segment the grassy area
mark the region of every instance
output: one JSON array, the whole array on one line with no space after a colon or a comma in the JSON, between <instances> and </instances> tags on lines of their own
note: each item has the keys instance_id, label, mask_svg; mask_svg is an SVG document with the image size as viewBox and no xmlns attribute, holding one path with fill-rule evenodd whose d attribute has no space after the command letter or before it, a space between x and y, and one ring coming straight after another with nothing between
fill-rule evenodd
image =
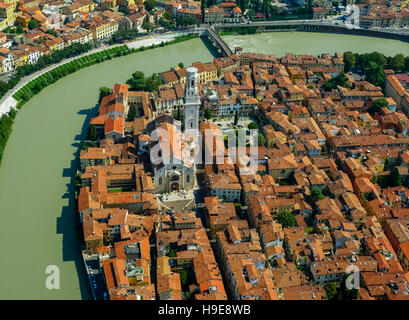
<instances>
[{"instance_id":1,"label":"grassy area","mask_svg":"<svg viewBox=\"0 0 409 320\"><path fill-rule=\"evenodd\" d=\"M313 233L314 229L312 227L308 227L304 229L306 233L307 232L309 234Z\"/></svg>"},{"instance_id":2,"label":"grassy area","mask_svg":"<svg viewBox=\"0 0 409 320\"><path fill-rule=\"evenodd\" d=\"M121 188L116 188L108 189L108 193L114 193L123 192L127 192L132 191L132 188L123 188L119 187Z\"/></svg>"}]
</instances>

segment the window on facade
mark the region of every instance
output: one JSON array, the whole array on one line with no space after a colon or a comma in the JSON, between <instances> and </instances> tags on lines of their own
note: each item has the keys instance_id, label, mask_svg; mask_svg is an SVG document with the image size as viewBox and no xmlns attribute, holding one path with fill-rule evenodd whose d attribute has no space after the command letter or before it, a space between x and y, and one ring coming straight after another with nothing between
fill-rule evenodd
<instances>
[{"instance_id":1,"label":"window on facade","mask_svg":"<svg viewBox=\"0 0 409 320\"><path fill-rule=\"evenodd\" d=\"M190 175L187 175L186 179L187 183L190 183Z\"/></svg>"},{"instance_id":2,"label":"window on facade","mask_svg":"<svg viewBox=\"0 0 409 320\"><path fill-rule=\"evenodd\" d=\"M159 177L159 185L162 185L162 177Z\"/></svg>"}]
</instances>

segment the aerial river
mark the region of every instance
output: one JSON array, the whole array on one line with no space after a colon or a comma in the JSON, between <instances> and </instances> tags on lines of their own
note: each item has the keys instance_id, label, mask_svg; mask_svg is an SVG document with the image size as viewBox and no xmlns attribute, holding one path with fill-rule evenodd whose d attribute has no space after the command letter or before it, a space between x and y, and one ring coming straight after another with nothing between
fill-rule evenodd
<instances>
[{"instance_id":1,"label":"aerial river","mask_svg":"<svg viewBox=\"0 0 409 320\"><path fill-rule=\"evenodd\" d=\"M366 53L378 51L386 55L394 55L398 53L408 54L409 50L409 43L397 40L392 40L381 38L369 37L353 35L306 32L269 32L251 35L238 36L234 35L230 35L222 37L232 49L237 46L242 47L244 51L250 51L260 53L276 54L279 58L287 53L318 55L322 53L334 54L336 52L340 52L351 51L355 53Z\"/></svg>"},{"instance_id":2,"label":"aerial river","mask_svg":"<svg viewBox=\"0 0 409 320\"><path fill-rule=\"evenodd\" d=\"M98 96L98 88L102 86L112 87L115 83L127 80L134 71L140 70L149 75L153 72L165 71L182 61L186 67L195 61L212 61L213 55L199 38L189 41L129 55L83 69L60 80L46 88L24 105L15 122L12 134L7 144L0 169L0 239L1 243L0 266L0 299L91 299L79 249L76 244L73 177L75 173L75 161L88 119L93 115ZM277 32L257 35L241 36L225 36L224 38L232 47L241 46L246 51L272 53L281 56L287 52L317 54L325 52L345 51L366 52L377 50L389 55L399 52L405 53L409 52L409 44L398 41L341 35L289 32ZM60 273L60 289L56 290L47 289L45 284L48 276L45 269L51 265L58 266Z\"/></svg>"}]
</instances>

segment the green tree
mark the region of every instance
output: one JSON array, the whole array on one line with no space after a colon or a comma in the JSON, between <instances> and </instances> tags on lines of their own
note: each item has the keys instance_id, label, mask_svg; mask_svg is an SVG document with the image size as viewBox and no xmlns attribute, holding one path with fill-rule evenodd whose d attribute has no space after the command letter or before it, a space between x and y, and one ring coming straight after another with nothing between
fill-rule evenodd
<instances>
[{"instance_id":1,"label":"green tree","mask_svg":"<svg viewBox=\"0 0 409 320\"><path fill-rule=\"evenodd\" d=\"M325 91L332 91L332 90L337 88L337 86L341 86L347 88L349 87L348 80L349 79L345 76L346 75L341 73L336 76L325 82L323 86Z\"/></svg>"},{"instance_id":2,"label":"green tree","mask_svg":"<svg viewBox=\"0 0 409 320\"><path fill-rule=\"evenodd\" d=\"M386 100L387 99L381 98L374 100L371 107L368 110L368 112L372 115L373 115L378 112L379 112L381 108L385 107L386 109L388 106L388 104Z\"/></svg>"},{"instance_id":3,"label":"green tree","mask_svg":"<svg viewBox=\"0 0 409 320\"><path fill-rule=\"evenodd\" d=\"M147 78L146 80L146 84L145 89L146 90L150 92L157 91L158 89L158 82L151 78Z\"/></svg>"},{"instance_id":4,"label":"green tree","mask_svg":"<svg viewBox=\"0 0 409 320\"><path fill-rule=\"evenodd\" d=\"M11 133L12 128L12 124L13 122L11 118L7 114L3 114L1 118L0 119L0 134L5 138L6 142L8 138Z\"/></svg>"},{"instance_id":5,"label":"green tree","mask_svg":"<svg viewBox=\"0 0 409 320\"><path fill-rule=\"evenodd\" d=\"M176 257L176 251L173 249L169 249L168 253L167 254L168 257Z\"/></svg>"},{"instance_id":6,"label":"green tree","mask_svg":"<svg viewBox=\"0 0 409 320\"><path fill-rule=\"evenodd\" d=\"M325 82L324 82L323 86L324 90L325 91L329 92L336 89L337 87L335 83L333 81L329 80Z\"/></svg>"},{"instance_id":7,"label":"green tree","mask_svg":"<svg viewBox=\"0 0 409 320\"><path fill-rule=\"evenodd\" d=\"M56 32L57 31L55 31L51 29L50 29L45 32L48 34L50 34L56 37L58 36Z\"/></svg>"},{"instance_id":8,"label":"green tree","mask_svg":"<svg viewBox=\"0 0 409 320\"><path fill-rule=\"evenodd\" d=\"M278 212L277 217L277 221L285 228L292 227L296 227L297 225L294 215L286 210L281 210L283 211Z\"/></svg>"},{"instance_id":9,"label":"green tree","mask_svg":"<svg viewBox=\"0 0 409 320\"><path fill-rule=\"evenodd\" d=\"M121 43L125 40L130 40L135 39L138 35L138 30L136 29L126 30L120 29L122 30L119 30L113 34L111 39L111 43Z\"/></svg>"},{"instance_id":10,"label":"green tree","mask_svg":"<svg viewBox=\"0 0 409 320\"><path fill-rule=\"evenodd\" d=\"M37 20L33 19L31 19L28 24L28 28L31 30L36 29L34 28L38 28L38 24Z\"/></svg>"},{"instance_id":11,"label":"green tree","mask_svg":"<svg viewBox=\"0 0 409 320\"><path fill-rule=\"evenodd\" d=\"M238 4L240 8L243 11L241 12L246 12L244 11L248 8L249 2L249 0L239 0Z\"/></svg>"},{"instance_id":12,"label":"green tree","mask_svg":"<svg viewBox=\"0 0 409 320\"><path fill-rule=\"evenodd\" d=\"M384 171L389 171L391 168L391 162L390 158L386 158L384 161Z\"/></svg>"},{"instance_id":13,"label":"green tree","mask_svg":"<svg viewBox=\"0 0 409 320\"><path fill-rule=\"evenodd\" d=\"M111 89L107 87L100 87L99 90L99 98L98 103L101 103L102 99L106 96L110 94L111 94Z\"/></svg>"},{"instance_id":14,"label":"green tree","mask_svg":"<svg viewBox=\"0 0 409 320\"><path fill-rule=\"evenodd\" d=\"M377 63L373 61L370 61L368 67L364 68L365 78L366 80L374 85L379 86L383 85L385 77L383 71L383 67Z\"/></svg>"},{"instance_id":15,"label":"green tree","mask_svg":"<svg viewBox=\"0 0 409 320\"><path fill-rule=\"evenodd\" d=\"M404 62L404 71L409 72L409 56L406 56Z\"/></svg>"},{"instance_id":16,"label":"green tree","mask_svg":"<svg viewBox=\"0 0 409 320\"><path fill-rule=\"evenodd\" d=\"M395 186L402 186L402 178L397 168L396 167L392 169L389 175L389 178L390 184L392 187Z\"/></svg>"},{"instance_id":17,"label":"green tree","mask_svg":"<svg viewBox=\"0 0 409 320\"><path fill-rule=\"evenodd\" d=\"M340 288L338 291L337 300L346 300L348 301L357 299L359 296L358 290L354 288L352 289L347 289L346 284L346 280L348 277L348 275L346 273L343 277L343 278L340 283Z\"/></svg>"},{"instance_id":18,"label":"green tree","mask_svg":"<svg viewBox=\"0 0 409 320\"><path fill-rule=\"evenodd\" d=\"M324 288L326 292L328 300L334 300L337 296L338 292L337 288L337 284L334 282L329 282L324 285Z\"/></svg>"},{"instance_id":19,"label":"green tree","mask_svg":"<svg viewBox=\"0 0 409 320\"><path fill-rule=\"evenodd\" d=\"M327 146L324 142L324 144L320 145L321 149L321 154L325 155L329 153L329 151Z\"/></svg>"},{"instance_id":20,"label":"green tree","mask_svg":"<svg viewBox=\"0 0 409 320\"><path fill-rule=\"evenodd\" d=\"M254 20L256 12L255 11L253 7L252 6L249 10L249 13L248 13L250 20Z\"/></svg>"},{"instance_id":21,"label":"green tree","mask_svg":"<svg viewBox=\"0 0 409 320\"><path fill-rule=\"evenodd\" d=\"M164 11L163 18L167 20L171 20L173 19L173 15L170 13L166 11L165 13Z\"/></svg>"},{"instance_id":22,"label":"green tree","mask_svg":"<svg viewBox=\"0 0 409 320\"><path fill-rule=\"evenodd\" d=\"M260 133L258 135L258 146L265 146L266 141L264 136Z\"/></svg>"},{"instance_id":23,"label":"green tree","mask_svg":"<svg viewBox=\"0 0 409 320\"><path fill-rule=\"evenodd\" d=\"M2 96L10 89L10 85L6 82L0 80L0 95Z\"/></svg>"},{"instance_id":24,"label":"green tree","mask_svg":"<svg viewBox=\"0 0 409 320\"><path fill-rule=\"evenodd\" d=\"M88 150L89 147L95 147L93 148L97 147L97 144L95 142L91 141L92 142L83 142L81 145L81 150Z\"/></svg>"},{"instance_id":25,"label":"green tree","mask_svg":"<svg viewBox=\"0 0 409 320\"><path fill-rule=\"evenodd\" d=\"M391 68L395 71L400 71L404 70L405 66L405 58L403 54L396 54L392 59L391 64Z\"/></svg>"},{"instance_id":26,"label":"green tree","mask_svg":"<svg viewBox=\"0 0 409 320\"><path fill-rule=\"evenodd\" d=\"M186 26L197 25L199 24L198 20L195 17L191 16L182 16L177 19L178 26Z\"/></svg>"},{"instance_id":27,"label":"green tree","mask_svg":"<svg viewBox=\"0 0 409 320\"><path fill-rule=\"evenodd\" d=\"M259 128L258 124L254 122L251 122L250 124L249 122L248 129L252 130L253 129L258 130Z\"/></svg>"},{"instance_id":28,"label":"green tree","mask_svg":"<svg viewBox=\"0 0 409 320\"><path fill-rule=\"evenodd\" d=\"M241 203L235 203L234 202L235 210L237 217L242 218L243 218L242 216L243 212Z\"/></svg>"},{"instance_id":29,"label":"green tree","mask_svg":"<svg viewBox=\"0 0 409 320\"><path fill-rule=\"evenodd\" d=\"M369 66L370 62L374 62L378 64L382 69L385 68L387 61L387 60L386 56L378 52L373 52L371 53L370 53L359 55L359 59L360 63L364 68L368 66Z\"/></svg>"},{"instance_id":30,"label":"green tree","mask_svg":"<svg viewBox=\"0 0 409 320\"><path fill-rule=\"evenodd\" d=\"M145 89L146 83L146 79L144 73L140 71L137 71L133 73L131 78L127 80L127 82L126 83L131 87L129 88L137 91L141 91Z\"/></svg>"},{"instance_id":31,"label":"green tree","mask_svg":"<svg viewBox=\"0 0 409 320\"><path fill-rule=\"evenodd\" d=\"M210 108L206 108L204 112L204 117L208 120L212 118L212 112Z\"/></svg>"},{"instance_id":32,"label":"green tree","mask_svg":"<svg viewBox=\"0 0 409 320\"><path fill-rule=\"evenodd\" d=\"M137 116L137 110L135 105L131 105L128 112L127 119L128 122L132 122Z\"/></svg>"},{"instance_id":33,"label":"green tree","mask_svg":"<svg viewBox=\"0 0 409 320\"><path fill-rule=\"evenodd\" d=\"M270 10L268 9L271 7L272 1L273 0L263 0L262 3L262 10L267 16L271 15L269 13Z\"/></svg>"},{"instance_id":34,"label":"green tree","mask_svg":"<svg viewBox=\"0 0 409 320\"><path fill-rule=\"evenodd\" d=\"M87 130L87 140L89 140L93 141L97 140L98 136L97 130L96 130L95 126L91 124L91 126L90 124Z\"/></svg>"},{"instance_id":35,"label":"green tree","mask_svg":"<svg viewBox=\"0 0 409 320\"><path fill-rule=\"evenodd\" d=\"M157 4L156 0L147 0L143 3L145 7L145 9L148 11L152 11L155 7L156 9Z\"/></svg>"},{"instance_id":36,"label":"green tree","mask_svg":"<svg viewBox=\"0 0 409 320\"><path fill-rule=\"evenodd\" d=\"M310 199L313 204L319 200L323 199L325 196L323 194L321 189L317 187L312 187L311 190L310 195Z\"/></svg>"},{"instance_id":37,"label":"green tree","mask_svg":"<svg viewBox=\"0 0 409 320\"><path fill-rule=\"evenodd\" d=\"M16 32L17 34L21 34L24 33L24 29L23 28L19 23L16 28Z\"/></svg>"},{"instance_id":38,"label":"green tree","mask_svg":"<svg viewBox=\"0 0 409 320\"><path fill-rule=\"evenodd\" d=\"M9 117L13 120L14 120L17 114L17 110L13 107L12 107L9 112Z\"/></svg>"},{"instance_id":39,"label":"green tree","mask_svg":"<svg viewBox=\"0 0 409 320\"><path fill-rule=\"evenodd\" d=\"M356 63L356 58L354 54L350 51L344 53L344 71L347 72L352 71Z\"/></svg>"},{"instance_id":40,"label":"green tree","mask_svg":"<svg viewBox=\"0 0 409 320\"><path fill-rule=\"evenodd\" d=\"M281 11L279 7L275 5L271 5L269 8L269 15L272 16L276 16L280 15Z\"/></svg>"},{"instance_id":41,"label":"green tree","mask_svg":"<svg viewBox=\"0 0 409 320\"><path fill-rule=\"evenodd\" d=\"M389 174L385 176L385 175L378 176L377 180L376 181L382 189L383 188L399 186L403 185L402 177L396 167L392 167L394 168L391 168Z\"/></svg>"},{"instance_id":42,"label":"green tree","mask_svg":"<svg viewBox=\"0 0 409 320\"><path fill-rule=\"evenodd\" d=\"M143 29L147 30L147 32L151 32L155 27L156 26L152 23L148 21L145 21L143 25Z\"/></svg>"},{"instance_id":43,"label":"green tree","mask_svg":"<svg viewBox=\"0 0 409 320\"><path fill-rule=\"evenodd\" d=\"M171 17L171 19L166 19L162 17L159 20L159 24L164 28L169 30L175 28L175 24L176 24L175 20ZM167 13L166 11L165 13ZM164 15L165 17L165 14Z\"/></svg>"},{"instance_id":44,"label":"green tree","mask_svg":"<svg viewBox=\"0 0 409 320\"><path fill-rule=\"evenodd\" d=\"M180 273L180 278L182 285L182 286L186 286L187 282L187 274L186 270L185 270L181 269L183 270L178 270L179 275Z\"/></svg>"}]
</instances>

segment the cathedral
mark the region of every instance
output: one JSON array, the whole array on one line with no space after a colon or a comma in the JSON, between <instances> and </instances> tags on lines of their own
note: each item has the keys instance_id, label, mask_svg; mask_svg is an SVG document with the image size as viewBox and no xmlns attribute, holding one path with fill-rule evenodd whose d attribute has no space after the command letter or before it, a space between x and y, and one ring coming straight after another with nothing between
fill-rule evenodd
<instances>
[{"instance_id":1,"label":"cathedral","mask_svg":"<svg viewBox=\"0 0 409 320\"><path fill-rule=\"evenodd\" d=\"M194 152L198 147L195 138L199 138L199 120L200 98L198 86L198 70L193 67L187 68L186 79L184 103L184 131L181 132L180 127L173 123L163 122L157 126L159 137L156 137L159 142L156 145L164 160L164 154L170 154L168 161L163 161L159 163L154 163L154 177L155 191L159 193L162 192L170 192L193 188L195 184L195 169ZM152 158L152 148L150 153ZM164 133L162 137L160 132Z\"/></svg>"}]
</instances>

